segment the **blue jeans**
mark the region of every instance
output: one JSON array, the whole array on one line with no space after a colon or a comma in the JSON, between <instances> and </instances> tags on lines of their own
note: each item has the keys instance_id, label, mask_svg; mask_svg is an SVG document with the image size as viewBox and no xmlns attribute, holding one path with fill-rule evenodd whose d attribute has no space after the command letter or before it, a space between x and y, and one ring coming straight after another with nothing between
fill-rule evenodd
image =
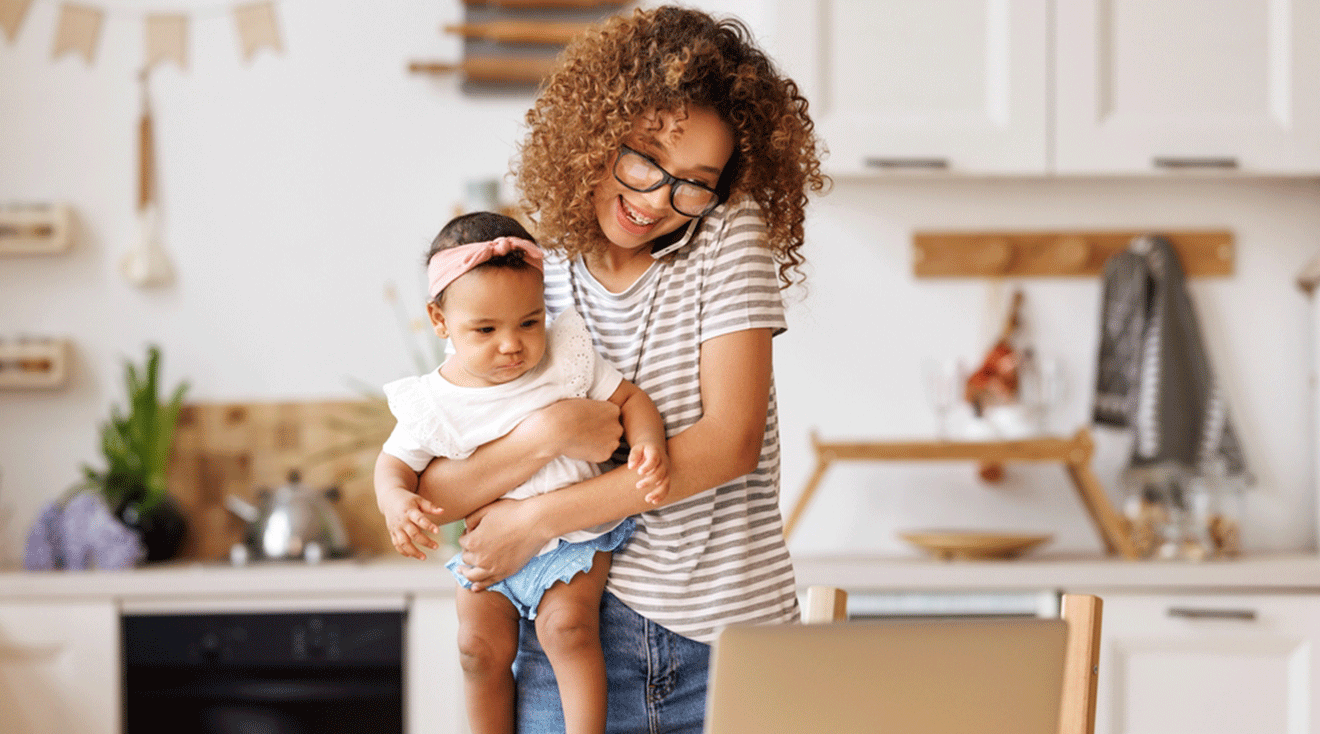
<instances>
[{"instance_id":1,"label":"blue jeans","mask_svg":"<svg viewBox=\"0 0 1320 734\"><path fill-rule=\"evenodd\" d=\"M603 595L600 626L608 680L608 709L607 734L702 734L710 653L710 646L678 635L642 617L608 592ZM520 644L514 670L517 682L517 717L519 734L556 734L565 729L557 684L550 664L536 637L534 621L520 620Z\"/></svg>"}]
</instances>

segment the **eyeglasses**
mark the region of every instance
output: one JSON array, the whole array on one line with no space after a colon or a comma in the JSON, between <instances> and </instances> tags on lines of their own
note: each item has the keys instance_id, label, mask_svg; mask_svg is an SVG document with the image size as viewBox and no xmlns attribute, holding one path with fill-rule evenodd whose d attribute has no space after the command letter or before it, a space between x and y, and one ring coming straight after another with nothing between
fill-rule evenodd
<instances>
[{"instance_id":1,"label":"eyeglasses","mask_svg":"<svg viewBox=\"0 0 1320 734\"><path fill-rule=\"evenodd\" d=\"M643 193L650 192L666 185L671 185L669 198L672 208L680 214L693 218L704 216L720 204L718 193L714 189L696 182L678 178L663 169L653 159L625 145L621 145L619 154L614 165L613 174L617 181L631 190Z\"/></svg>"}]
</instances>

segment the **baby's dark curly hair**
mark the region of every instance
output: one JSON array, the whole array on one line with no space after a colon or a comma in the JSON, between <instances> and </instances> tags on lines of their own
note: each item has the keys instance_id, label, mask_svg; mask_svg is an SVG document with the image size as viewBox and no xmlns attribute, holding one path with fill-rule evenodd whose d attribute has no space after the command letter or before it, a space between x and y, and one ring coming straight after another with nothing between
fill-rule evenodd
<instances>
[{"instance_id":1,"label":"baby's dark curly hair","mask_svg":"<svg viewBox=\"0 0 1320 734\"><path fill-rule=\"evenodd\" d=\"M667 6L616 16L580 35L567 47L525 120L529 129L513 167L527 213L536 223L541 240L574 255L602 250L607 244L594 210L593 191L609 175L613 158L639 116L662 110L682 115L688 105L712 108L733 129L734 151L717 188L726 200L732 194L747 193L761 206L784 288L801 279L803 225L808 192L821 193L829 183L820 169L817 138L807 104L794 81L781 76L771 60L754 44L747 28L737 19L717 19L695 9Z\"/></svg>"},{"instance_id":2,"label":"baby's dark curly hair","mask_svg":"<svg viewBox=\"0 0 1320 734\"><path fill-rule=\"evenodd\" d=\"M445 224L433 240L424 258L423 267L427 267L436 252L468 244L491 241L501 237L516 237L535 243L535 240L516 219L494 212L478 211L456 216ZM513 250L506 254L494 256L475 267L501 267L520 270L533 267L525 258L522 250ZM442 307L445 295L444 290L435 296L433 302Z\"/></svg>"}]
</instances>

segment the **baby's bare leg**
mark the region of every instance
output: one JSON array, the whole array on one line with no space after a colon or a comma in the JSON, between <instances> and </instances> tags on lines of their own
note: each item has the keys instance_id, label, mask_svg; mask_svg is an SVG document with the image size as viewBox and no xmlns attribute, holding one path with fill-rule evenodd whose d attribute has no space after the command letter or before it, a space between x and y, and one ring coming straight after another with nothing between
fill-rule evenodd
<instances>
[{"instance_id":1,"label":"baby's bare leg","mask_svg":"<svg viewBox=\"0 0 1320 734\"><path fill-rule=\"evenodd\" d=\"M511 667L517 654L519 616L511 601L502 594L492 591L475 592L460 586L457 590L456 604L459 622L458 645L465 682L465 697L471 730L476 734L513 734L515 727L515 685Z\"/></svg>"},{"instance_id":2,"label":"baby's bare leg","mask_svg":"<svg viewBox=\"0 0 1320 734\"><path fill-rule=\"evenodd\" d=\"M599 609L611 558L609 552L596 552L591 570L573 577L568 583L556 582L542 597L535 622L538 639L551 664L557 679L566 726L566 734L601 734L605 731L607 700L606 676L599 627Z\"/></svg>"}]
</instances>

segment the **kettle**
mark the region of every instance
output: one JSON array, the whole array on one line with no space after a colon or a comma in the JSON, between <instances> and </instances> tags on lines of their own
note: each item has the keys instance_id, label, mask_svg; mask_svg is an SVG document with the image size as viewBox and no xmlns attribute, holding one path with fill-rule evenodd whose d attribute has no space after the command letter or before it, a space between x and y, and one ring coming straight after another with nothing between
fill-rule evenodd
<instances>
[{"instance_id":1,"label":"kettle","mask_svg":"<svg viewBox=\"0 0 1320 734\"><path fill-rule=\"evenodd\" d=\"M304 560L313 564L323 559L347 556L349 552L346 529L333 503L340 498L339 488L315 489L302 485L298 471L291 471L286 484L274 490L258 489L256 505L232 495L226 496L225 503L228 509L247 523L243 541L231 547L231 563L242 566L250 559L283 560Z\"/></svg>"}]
</instances>

